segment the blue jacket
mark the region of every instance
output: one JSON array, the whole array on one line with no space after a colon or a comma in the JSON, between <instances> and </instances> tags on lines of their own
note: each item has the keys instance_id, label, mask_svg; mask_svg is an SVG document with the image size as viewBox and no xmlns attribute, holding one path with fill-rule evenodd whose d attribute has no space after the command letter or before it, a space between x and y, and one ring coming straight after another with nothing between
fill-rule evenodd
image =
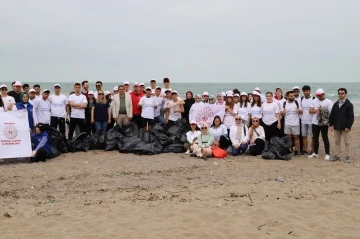
<instances>
[{"instance_id":1,"label":"blue jacket","mask_svg":"<svg viewBox=\"0 0 360 239\"><path fill-rule=\"evenodd\" d=\"M29 103L27 103L27 108L25 108L25 106L21 103L23 102L19 102L17 103L16 104L16 108L19 110L27 109L28 113L28 117L29 127L32 131L34 128L33 111L33 105Z\"/></svg>"},{"instance_id":2,"label":"blue jacket","mask_svg":"<svg viewBox=\"0 0 360 239\"><path fill-rule=\"evenodd\" d=\"M51 153L51 149L50 144L51 146L50 138L47 132L45 131L44 131L40 134L34 133L32 134L32 138L33 150L37 150L41 148L44 148L48 155L49 157Z\"/></svg>"}]
</instances>

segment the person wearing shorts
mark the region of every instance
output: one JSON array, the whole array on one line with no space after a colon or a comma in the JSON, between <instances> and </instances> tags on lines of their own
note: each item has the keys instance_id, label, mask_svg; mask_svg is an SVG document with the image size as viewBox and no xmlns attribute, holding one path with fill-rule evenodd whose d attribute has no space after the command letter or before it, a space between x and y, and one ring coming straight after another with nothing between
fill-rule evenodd
<instances>
[{"instance_id":1,"label":"person wearing shorts","mask_svg":"<svg viewBox=\"0 0 360 239\"><path fill-rule=\"evenodd\" d=\"M312 101L316 98L312 96L311 95L311 90L310 86L306 85L305 84L302 88L302 90L304 95L300 100L300 104L303 111L301 117L301 132L303 143L303 155L309 155L313 154L314 143L313 139L312 128L312 121L313 115L309 112ZM309 148L309 146L308 141L308 137L312 138L311 139L311 143Z\"/></svg>"},{"instance_id":2,"label":"person wearing shorts","mask_svg":"<svg viewBox=\"0 0 360 239\"><path fill-rule=\"evenodd\" d=\"M141 125L143 129L144 130L151 130L154 123L154 119L155 109L156 109L158 105L157 100L153 97L151 95L151 87L147 87L146 90L146 95L141 98L137 106L142 108L141 115Z\"/></svg>"}]
</instances>

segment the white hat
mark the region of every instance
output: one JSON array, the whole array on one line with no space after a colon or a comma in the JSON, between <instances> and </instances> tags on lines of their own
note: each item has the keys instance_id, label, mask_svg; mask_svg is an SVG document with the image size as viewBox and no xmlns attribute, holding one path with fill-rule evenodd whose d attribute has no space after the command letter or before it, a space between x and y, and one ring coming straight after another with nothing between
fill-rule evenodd
<instances>
[{"instance_id":1,"label":"white hat","mask_svg":"<svg viewBox=\"0 0 360 239\"><path fill-rule=\"evenodd\" d=\"M227 95L231 93L232 95L233 93L233 91L227 91L226 94Z\"/></svg>"},{"instance_id":2,"label":"white hat","mask_svg":"<svg viewBox=\"0 0 360 239\"><path fill-rule=\"evenodd\" d=\"M133 86L134 85L135 86L139 86L139 83L138 82L134 82Z\"/></svg>"},{"instance_id":3,"label":"white hat","mask_svg":"<svg viewBox=\"0 0 360 239\"><path fill-rule=\"evenodd\" d=\"M260 91L260 89L261 88L257 87L253 90L256 91Z\"/></svg>"},{"instance_id":4,"label":"white hat","mask_svg":"<svg viewBox=\"0 0 360 239\"><path fill-rule=\"evenodd\" d=\"M191 120L190 124L196 124L198 123L194 120Z\"/></svg>"},{"instance_id":5,"label":"white hat","mask_svg":"<svg viewBox=\"0 0 360 239\"><path fill-rule=\"evenodd\" d=\"M203 94L201 95L205 96L209 96L209 93L207 92L203 92Z\"/></svg>"},{"instance_id":6,"label":"white hat","mask_svg":"<svg viewBox=\"0 0 360 239\"><path fill-rule=\"evenodd\" d=\"M31 90L30 88L29 93L36 92L36 90L32 89Z\"/></svg>"},{"instance_id":7,"label":"white hat","mask_svg":"<svg viewBox=\"0 0 360 239\"><path fill-rule=\"evenodd\" d=\"M233 93L231 92L229 92L229 94L228 92L226 96L229 97L234 97Z\"/></svg>"},{"instance_id":8,"label":"white hat","mask_svg":"<svg viewBox=\"0 0 360 239\"><path fill-rule=\"evenodd\" d=\"M317 89L315 94L318 95L320 95L325 94L324 90L320 88L318 89Z\"/></svg>"},{"instance_id":9,"label":"white hat","mask_svg":"<svg viewBox=\"0 0 360 239\"><path fill-rule=\"evenodd\" d=\"M177 91L172 91L171 94L178 94Z\"/></svg>"},{"instance_id":10,"label":"white hat","mask_svg":"<svg viewBox=\"0 0 360 239\"><path fill-rule=\"evenodd\" d=\"M4 84L0 86L0 88L6 88L8 87Z\"/></svg>"},{"instance_id":11,"label":"white hat","mask_svg":"<svg viewBox=\"0 0 360 239\"><path fill-rule=\"evenodd\" d=\"M118 86L114 86L113 92L114 91L118 91Z\"/></svg>"},{"instance_id":12,"label":"white hat","mask_svg":"<svg viewBox=\"0 0 360 239\"><path fill-rule=\"evenodd\" d=\"M112 93L108 91L105 91L105 95L108 95Z\"/></svg>"},{"instance_id":13,"label":"white hat","mask_svg":"<svg viewBox=\"0 0 360 239\"><path fill-rule=\"evenodd\" d=\"M139 86L145 86L145 84L144 83L140 83Z\"/></svg>"},{"instance_id":14,"label":"white hat","mask_svg":"<svg viewBox=\"0 0 360 239\"><path fill-rule=\"evenodd\" d=\"M122 84L126 85L129 85L129 81L126 81Z\"/></svg>"},{"instance_id":15,"label":"white hat","mask_svg":"<svg viewBox=\"0 0 360 239\"><path fill-rule=\"evenodd\" d=\"M149 87L146 87L146 90L152 90L151 87L147 86Z\"/></svg>"},{"instance_id":16,"label":"white hat","mask_svg":"<svg viewBox=\"0 0 360 239\"><path fill-rule=\"evenodd\" d=\"M233 95L235 96L233 97L239 97L241 96L237 93Z\"/></svg>"},{"instance_id":17,"label":"white hat","mask_svg":"<svg viewBox=\"0 0 360 239\"><path fill-rule=\"evenodd\" d=\"M94 95L94 92L93 91L89 91L88 94L89 95Z\"/></svg>"},{"instance_id":18,"label":"white hat","mask_svg":"<svg viewBox=\"0 0 360 239\"><path fill-rule=\"evenodd\" d=\"M50 93L50 90L46 89L42 91L42 93L46 93L46 92Z\"/></svg>"},{"instance_id":19,"label":"white hat","mask_svg":"<svg viewBox=\"0 0 360 239\"><path fill-rule=\"evenodd\" d=\"M295 86L294 85L293 90L298 89L299 90L301 89L297 86Z\"/></svg>"},{"instance_id":20,"label":"white hat","mask_svg":"<svg viewBox=\"0 0 360 239\"><path fill-rule=\"evenodd\" d=\"M221 92L222 97L223 96L226 96L225 92Z\"/></svg>"},{"instance_id":21,"label":"white hat","mask_svg":"<svg viewBox=\"0 0 360 239\"><path fill-rule=\"evenodd\" d=\"M255 95L260 96L259 92L255 91L253 91L252 94Z\"/></svg>"},{"instance_id":22,"label":"white hat","mask_svg":"<svg viewBox=\"0 0 360 239\"><path fill-rule=\"evenodd\" d=\"M240 96L247 96L247 93L245 92L241 92Z\"/></svg>"},{"instance_id":23,"label":"white hat","mask_svg":"<svg viewBox=\"0 0 360 239\"><path fill-rule=\"evenodd\" d=\"M150 82L155 81L156 83L156 80L155 79L151 79Z\"/></svg>"},{"instance_id":24,"label":"white hat","mask_svg":"<svg viewBox=\"0 0 360 239\"><path fill-rule=\"evenodd\" d=\"M20 81L16 81L14 85L15 86L22 86L22 83Z\"/></svg>"},{"instance_id":25,"label":"white hat","mask_svg":"<svg viewBox=\"0 0 360 239\"><path fill-rule=\"evenodd\" d=\"M54 88L56 87L60 87L61 89L61 85L60 84L56 84L55 83Z\"/></svg>"}]
</instances>

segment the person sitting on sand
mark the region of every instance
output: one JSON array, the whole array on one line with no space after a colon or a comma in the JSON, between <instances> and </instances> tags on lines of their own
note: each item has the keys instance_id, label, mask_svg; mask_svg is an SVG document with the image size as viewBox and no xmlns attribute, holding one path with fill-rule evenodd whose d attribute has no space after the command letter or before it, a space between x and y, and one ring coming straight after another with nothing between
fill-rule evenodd
<instances>
[{"instance_id":1,"label":"person sitting on sand","mask_svg":"<svg viewBox=\"0 0 360 239\"><path fill-rule=\"evenodd\" d=\"M217 114L214 118L213 123L210 129L210 131L214 136L214 145L226 150L230 145L231 147L231 142L228 136L228 133L227 128L223 123L222 125L221 119Z\"/></svg>"},{"instance_id":2,"label":"person sitting on sand","mask_svg":"<svg viewBox=\"0 0 360 239\"><path fill-rule=\"evenodd\" d=\"M49 158L51 155L50 140L49 136L46 131L42 130L39 125L36 125L35 129L35 133L33 133L31 138L32 140L32 147L33 151L32 152L32 156L30 160L32 162L38 162L40 161L45 162L47 158Z\"/></svg>"},{"instance_id":3,"label":"person sitting on sand","mask_svg":"<svg viewBox=\"0 0 360 239\"><path fill-rule=\"evenodd\" d=\"M212 152L211 147L212 146L214 142L214 138L213 134L209 131L209 126L208 128L207 124L202 124L201 127L201 133L198 137L198 145L194 144L192 147L194 154L193 152L192 156L196 156L205 160L208 158L206 157L210 157L212 156Z\"/></svg>"},{"instance_id":4,"label":"person sitting on sand","mask_svg":"<svg viewBox=\"0 0 360 239\"><path fill-rule=\"evenodd\" d=\"M265 132L262 126L260 126L260 122L258 118L254 117L252 120L252 125L249 129L250 146L249 149L250 154L254 156L259 155L261 155L263 150L264 150L265 144Z\"/></svg>"},{"instance_id":5,"label":"person sitting on sand","mask_svg":"<svg viewBox=\"0 0 360 239\"><path fill-rule=\"evenodd\" d=\"M231 126L230 131L230 139L232 143L232 148L231 153L234 157L235 156L239 155L242 151L244 153L247 151L249 138L249 133L248 128L244 125L242 124L242 120L240 115L235 116L235 125Z\"/></svg>"},{"instance_id":6,"label":"person sitting on sand","mask_svg":"<svg viewBox=\"0 0 360 239\"><path fill-rule=\"evenodd\" d=\"M186 134L187 140L188 142L184 144L184 149L185 147L186 153L184 154L188 155L191 153L189 152L193 150L192 147L193 145L197 144L197 140L198 136L202 133L198 130L197 131L197 126L196 121L191 121L190 124L190 132L189 130Z\"/></svg>"}]
</instances>

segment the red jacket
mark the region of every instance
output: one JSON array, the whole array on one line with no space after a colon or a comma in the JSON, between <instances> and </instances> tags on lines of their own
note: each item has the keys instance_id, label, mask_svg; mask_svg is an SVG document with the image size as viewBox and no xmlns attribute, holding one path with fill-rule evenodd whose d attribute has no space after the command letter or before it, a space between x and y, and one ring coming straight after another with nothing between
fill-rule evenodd
<instances>
[{"instance_id":1,"label":"red jacket","mask_svg":"<svg viewBox=\"0 0 360 239\"><path fill-rule=\"evenodd\" d=\"M138 104L142 96L144 96L144 93L139 91L137 95L134 91L130 93L132 101L133 109L133 115L141 115L141 111L142 109L138 107Z\"/></svg>"}]
</instances>

